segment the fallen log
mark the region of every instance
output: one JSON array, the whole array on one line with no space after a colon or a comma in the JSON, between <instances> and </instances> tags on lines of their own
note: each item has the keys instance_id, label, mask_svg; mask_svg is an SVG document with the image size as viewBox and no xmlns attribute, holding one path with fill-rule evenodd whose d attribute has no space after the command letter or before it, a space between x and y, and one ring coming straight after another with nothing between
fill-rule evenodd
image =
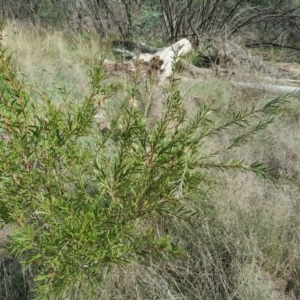
<instances>
[{"instance_id":1,"label":"fallen log","mask_svg":"<svg viewBox=\"0 0 300 300\"><path fill-rule=\"evenodd\" d=\"M232 85L237 86L235 87L249 88L261 90L264 90L272 92L295 93L296 93L300 91L300 88L288 86L276 85L260 83L256 83L240 82L231 81Z\"/></svg>"},{"instance_id":2,"label":"fallen log","mask_svg":"<svg viewBox=\"0 0 300 300\"><path fill-rule=\"evenodd\" d=\"M104 66L105 70L111 72L120 70L124 70L130 73L136 71L136 67L145 67L143 74L146 75L154 71L157 76L159 80L159 85L163 84L165 80L171 76L173 72L173 64L177 62L181 57L189 53L192 49L192 44L185 38L164 49L153 54L147 53L143 53L134 57L130 62L116 64L111 62L104 61ZM119 53L126 57L131 58L131 52L126 50L114 49L113 50L115 53Z\"/></svg>"},{"instance_id":3,"label":"fallen log","mask_svg":"<svg viewBox=\"0 0 300 300\"><path fill-rule=\"evenodd\" d=\"M173 71L173 64L175 64L180 58L181 57L187 54L192 51L192 46L190 42L185 38L184 38L170 46L161 51L155 53L154 56L159 56L161 61L163 62L161 66L161 69L162 73L159 80L159 85L163 84L164 81L172 75Z\"/></svg>"},{"instance_id":4,"label":"fallen log","mask_svg":"<svg viewBox=\"0 0 300 300\"><path fill-rule=\"evenodd\" d=\"M165 80L171 76L173 72L173 64L177 62L181 57L189 53L192 49L192 44L185 38L162 50L157 52L152 55L148 53L142 54L133 59L138 63L142 63L147 64L154 69L158 69L158 67L160 71L159 80L159 85L163 84Z\"/></svg>"},{"instance_id":5,"label":"fallen log","mask_svg":"<svg viewBox=\"0 0 300 300\"><path fill-rule=\"evenodd\" d=\"M123 40L115 40L112 42L112 46L114 49L125 50L132 52L144 53L148 53L153 54L163 49L159 48L152 47L143 42L139 43L135 43L131 41Z\"/></svg>"},{"instance_id":6,"label":"fallen log","mask_svg":"<svg viewBox=\"0 0 300 300\"><path fill-rule=\"evenodd\" d=\"M130 60L134 58L135 56L136 55L132 52L124 49L113 48L112 51L116 56L123 59L124 60Z\"/></svg>"},{"instance_id":7,"label":"fallen log","mask_svg":"<svg viewBox=\"0 0 300 300\"><path fill-rule=\"evenodd\" d=\"M155 54L157 52L162 50L162 49L149 46L146 44L142 42L142 43L139 44L139 48L142 53L146 53Z\"/></svg>"}]
</instances>

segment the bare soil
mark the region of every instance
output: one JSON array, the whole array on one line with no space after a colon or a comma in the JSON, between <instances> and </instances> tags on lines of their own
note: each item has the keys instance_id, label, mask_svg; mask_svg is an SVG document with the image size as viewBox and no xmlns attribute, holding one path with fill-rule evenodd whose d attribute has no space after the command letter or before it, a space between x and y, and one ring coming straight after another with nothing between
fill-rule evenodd
<instances>
[{"instance_id":1,"label":"bare soil","mask_svg":"<svg viewBox=\"0 0 300 300\"><path fill-rule=\"evenodd\" d=\"M296 63L286 63L280 62L278 63L277 64L277 68L281 71L285 72L286 73L292 77L296 77L299 78L300 74L300 64Z\"/></svg>"}]
</instances>

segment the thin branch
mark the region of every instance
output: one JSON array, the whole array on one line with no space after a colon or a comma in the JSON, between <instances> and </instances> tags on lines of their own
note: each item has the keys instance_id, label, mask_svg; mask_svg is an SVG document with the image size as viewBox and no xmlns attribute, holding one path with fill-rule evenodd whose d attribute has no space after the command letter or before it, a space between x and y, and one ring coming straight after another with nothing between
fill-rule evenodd
<instances>
[{"instance_id":1,"label":"thin branch","mask_svg":"<svg viewBox=\"0 0 300 300\"><path fill-rule=\"evenodd\" d=\"M249 48L253 48L261 46L270 46L279 47L287 49L291 49L296 51L300 51L300 48L292 46L284 45L279 44L271 42L259 42L261 43L256 43L246 44L245 47Z\"/></svg>"}]
</instances>

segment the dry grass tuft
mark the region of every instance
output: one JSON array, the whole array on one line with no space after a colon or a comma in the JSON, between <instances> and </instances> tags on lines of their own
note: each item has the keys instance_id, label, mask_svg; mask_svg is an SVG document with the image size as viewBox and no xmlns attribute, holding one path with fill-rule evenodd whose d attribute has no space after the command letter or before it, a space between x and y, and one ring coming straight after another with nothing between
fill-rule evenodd
<instances>
[{"instance_id":1,"label":"dry grass tuft","mask_svg":"<svg viewBox=\"0 0 300 300\"><path fill-rule=\"evenodd\" d=\"M6 24L5 35L5 45L13 55L15 61L17 65L22 72L42 89L51 91L63 83L67 89L71 91L71 95L78 98L86 93L88 88L89 78L89 69L107 49L108 43L99 39L91 33L87 33L83 36L67 30L63 31L59 31L52 29L45 29L40 27L36 27L31 24L26 24L15 22Z\"/></svg>"}]
</instances>

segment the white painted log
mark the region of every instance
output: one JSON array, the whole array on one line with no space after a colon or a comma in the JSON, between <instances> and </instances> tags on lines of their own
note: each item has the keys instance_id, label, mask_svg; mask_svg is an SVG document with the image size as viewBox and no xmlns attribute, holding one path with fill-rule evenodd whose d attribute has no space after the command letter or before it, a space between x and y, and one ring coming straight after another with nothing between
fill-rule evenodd
<instances>
[{"instance_id":1,"label":"white painted log","mask_svg":"<svg viewBox=\"0 0 300 300\"><path fill-rule=\"evenodd\" d=\"M258 83L253 83L241 82L237 82L231 81L231 82L234 86L248 88L263 90L264 90L272 92L294 93L299 92L300 90L300 88L288 86L277 85Z\"/></svg>"},{"instance_id":2,"label":"white painted log","mask_svg":"<svg viewBox=\"0 0 300 300\"><path fill-rule=\"evenodd\" d=\"M155 53L154 56L159 56L163 63L161 67L161 69L162 73L160 77L159 84L160 86L165 80L165 79L171 76L173 71L172 70L172 65L177 62L180 58L182 56L187 54L192 51L192 46L188 39L184 38L170 46L166 48L161 51Z\"/></svg>"},{"instance_id":3,"label":"white painted log","mask_svg":"<svg viewBox=\"0 0 300 300\"><path fill-rule=\"evenodd\" d=\"M141 53L143 54L139 54L137 57L136 56L133 60L144 63L150 63L150 62L154 56L153 54L145 53Z\"/></svg>"},{"instance_id":4,"label":"white painted log","mask_svg":"<svg viewBox=\"0 0 300 300\"><path fill-rule=\"evenodd\" d=\"M163 84L166 79L171 76L173 72L172 65L178 61L180 57L189 53L192 49L192 44L185 38L164 49L153 54L145 53L141 54L133 59L139 62L150 64L154 58L158 58L163 62L160 68L161 72L159 80L159 85Z\"/></svg>"},{"instance_id":5,"label":"white painted log","mask_svg":"<svg viewBox=\"0 0 300 300\"><path fill-rule=\"evenodd\" d=\"M278 79L277 81L285 82L296 83L296 84L300 84L300 80L288 79Z\"/></svg>"},{"instance_id":6,"label":"white painted log","mask_svg":"<svg viewBox=\"0 0 300 300\"><path fill-rule=\"evenodd\" d=\"M182 56L188 54L192 50L192 46L188 39L185 38L164 49L153 54L145 53L139 55L133 58L133 61L146 65L147 65L151 68L160 69L159 80L159 85L163 84L166 79L171 76L173 71L172 68L173 64L177 62ZM110 65L110 62L104 61L104 65L106 65L109 69ZM119 50L117 49L113 49L114 51Z\"/></svg>"}]
</instances>

